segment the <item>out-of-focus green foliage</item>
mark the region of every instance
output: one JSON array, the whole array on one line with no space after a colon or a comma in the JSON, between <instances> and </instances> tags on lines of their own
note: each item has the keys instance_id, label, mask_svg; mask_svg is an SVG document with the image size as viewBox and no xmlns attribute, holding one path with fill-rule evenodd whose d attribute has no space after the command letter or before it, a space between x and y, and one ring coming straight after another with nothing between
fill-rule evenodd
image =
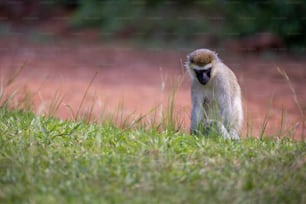
<instances>
[{"instance_id":1,"label":"out-of-focus green foliage","mask_svg":"<svg viewBox=\"0 0 306 204\"><path fill-rule=\"evenodd\" d=\"M225 1L221 5L227 19L227 29L231 32L235 32L239 35L246 35L258 32L269 31L281 37L287 45L291 47L306 45L306 19L305 15L306 11L306 4L302 1L280 0L272 0L268 1L264 0L260 0L255 2L249 0L247 1L234 1L236 2Z\"/></svg>"},{"instance_id":2,"label":"out-of-focus green foliage","mask_svg":"<svg viewBox=\"0 0 306 204\"><path fill-rule=\"evenodd\" d=\"M158 39L168 41L177 40L182 41L186 41L187 39L194 38L201 33L205 33L209 30L204 16L200 12L193 4L186 0L174 1L168 1L140 0L136 1L126 0L119 0L115 1L107 0L102 1L96 0L80 0L80 6L72 20L72 25L77 27L92 26L96 26L100 27L102 34L108 36L133 37L146 39L149 38Z\"/></svg>"},{"instance_id":3,"label":"out-of-focus green foliage","mask_svg":"<svg viewBox=\"0 0 306 204\"><path fill-rule=\"evenodd\" d=\"M152 39L158 39L166 41L195 41L200 40L208 34L217 36L221 38L225 38L234 34L238 37L254 34L258 32L270 32L282 38L286 45L290 47L303 47L306 43L306 4L302 1L280 0L237 1L215 0L208 1L200 0L178 0L174 1L154 0L55 0L61 5L73 4L78 6L75 13L71 20L71 24L76 27L86 27L90 26L99 27L104 36Z\"/></svg>"}]
</instances>

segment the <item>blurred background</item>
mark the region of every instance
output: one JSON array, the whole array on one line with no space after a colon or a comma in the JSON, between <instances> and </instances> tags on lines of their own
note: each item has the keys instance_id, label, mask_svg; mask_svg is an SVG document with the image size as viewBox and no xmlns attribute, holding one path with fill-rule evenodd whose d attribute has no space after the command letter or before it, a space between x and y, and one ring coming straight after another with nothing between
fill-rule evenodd
<instances>
[{"instance_id":1,"label":"blurred background","mask_svg":"<svg viewBox=\"0 0 306 204\"><path fill-rule=\"evenodd\" d=\"M84 29L88 30L92 29L97 39L102 40L129 40L139 43L154 44L158 43L191 47L196 46L209 46L214 47L223 45L227 41L233 48L244 51L261 51L265 49L272 49L276 51L283 51L288 49L295 51L304 52L306 40L305 36L306 22L305 16L306 6L305 1L277 0L239 1L213 0L179 0L173 1L155 0L39 0L0 0L1 35L12 34L17 27L19 31L35 32L40 28L42 32L36 37L45 38L52 38L62 35L76 34L76 30Z\"/></svg>"},{"instance_id":2,"label":"blurred background","mask_svg":"<svg viewBox=\"0 0 306 204\"><path fill-rule=\"evenodd\" d=\"M235 71L244 93L246 119L245 130L246 134L253 135L261 128L265 115L269 120L270 134L279 134L281 119L286 114L286 127L282 134L293 132L301 137L304 130L306 103L305 91L306 85L305 49L306 41L306 3L302 1L279 0L235 1L217 0L213 1L187 0L166 1L158 0L0 0L0 70L2 86L15 90L21 90L14 103L18 106L31 106L37 112L43 114L54 114L63 118L71 118L72 113L82 105L84 115L93 113L97 116L106 110L111 112L117 108L108 108L123 101L125 105L124 112L145 113L153 107L163 108L169 94L177 86L181 87L177 90L176 107L188 131L190 110L189 81L183 66L186 54L195 49L203 47L218 51L220 58ZM288 74L289 80L284 75L284 71ZM87 100L83 105L84 94ZM250 133L251 129L255 129L255 133Z\"/></svg>"}]
</instances>

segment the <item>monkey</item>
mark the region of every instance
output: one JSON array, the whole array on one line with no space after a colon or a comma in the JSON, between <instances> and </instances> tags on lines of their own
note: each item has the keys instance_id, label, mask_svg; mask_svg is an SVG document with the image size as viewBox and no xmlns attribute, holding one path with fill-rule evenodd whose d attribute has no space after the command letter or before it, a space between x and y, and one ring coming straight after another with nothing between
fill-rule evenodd
<instances>
[{"instance_id":1,"label":"monkey","mask_svg":"<svg viewBox=\"0 0 306 204\"><path fill-rule=\"evenodd\" d=\"M202 49L198 49L187 55L187 59L185 63L185 66L191 78L191 95L192 105L190 130L191 134L202 135L208 134L208 131L214 130L225 139L240 139L239 132L241 128L243 120L243 113L241 95L241 90L236 77L232 70L224 64L218 56L216 52L204 48Z\"/></svg>"}]
</instances>

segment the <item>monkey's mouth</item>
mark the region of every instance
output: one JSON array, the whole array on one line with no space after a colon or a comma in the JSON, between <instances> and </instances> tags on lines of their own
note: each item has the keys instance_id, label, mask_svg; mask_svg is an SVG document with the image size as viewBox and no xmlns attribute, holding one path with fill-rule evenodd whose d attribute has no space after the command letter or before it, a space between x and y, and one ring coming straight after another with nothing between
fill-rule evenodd
<instances>
[{"instance_id":1,"label":"monkey's mouth","mask_svg":"<svg viewBox=\"0 0 306 204\"><path fill-rule=\"evenodd\" d=\"M202 85L206 85L208 82L211 76L211 68L203 70L194 70L198 80Z\"/></svg>"}]
</instances>

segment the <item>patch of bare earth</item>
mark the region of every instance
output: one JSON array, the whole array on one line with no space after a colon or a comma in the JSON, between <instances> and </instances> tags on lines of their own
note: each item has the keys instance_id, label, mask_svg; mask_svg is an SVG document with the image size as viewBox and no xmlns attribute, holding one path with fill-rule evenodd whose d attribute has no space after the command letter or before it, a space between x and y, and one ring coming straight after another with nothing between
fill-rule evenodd
<instances>
[{"instance_id":1,"label":"patch of bare earth","mask_svg":"<svg viewBox=\"0 0 306 204\"><path fill-rule=\"evenodd\" d=\"M181 84L176 93L175 106L177 118L184 121L184 131L188 132L191 105L189 79L181 63L185 60L185 54L192 50L148 49L133 48L127 45L113 46L90 42L59 41L52 43L43 44L31 43L20 40L0 40L0 59L1 63L0 70L1 82L7 93L17 92L12 104L26 105L28 98L34 105L34 110L40 114L53 114L63 119L74 119L77 114L81 115L92 114L96 120L109 113L114 113L120 109L125 115L132 114L136 116L142 114L146 114L155 107L158 113L165 108L169 96L175 86ZM267 127L264 135L284 136L290 129L296 139L302 139L303 121L301 111L305 112L306 108L305 90L306 86L306 60L285 56L264 57L260 56L229 53L223 51L218 54L226 64L230 66L237 75L243 91L245 115L245 121L242 136L251 135L258 138L267 118ZM277 66L288 74L301 106L300 110L297 105L292 91L285 78L277 71ZM23 68L13 83L6 87L5 84L24 63ZM84 103L82 102L86 92ZM124 106L119 108L120 103ZM93 84L89 83L94 79Z\"/></svg>"}]
</instances>

